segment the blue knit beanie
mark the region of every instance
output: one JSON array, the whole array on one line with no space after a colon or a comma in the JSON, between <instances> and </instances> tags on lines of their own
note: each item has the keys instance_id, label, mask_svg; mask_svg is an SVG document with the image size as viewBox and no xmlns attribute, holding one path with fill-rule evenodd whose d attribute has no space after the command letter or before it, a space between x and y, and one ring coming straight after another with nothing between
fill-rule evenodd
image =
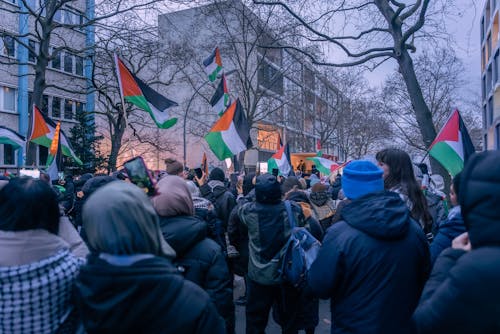
<instances>
[{"instance_id":1,"label":"blue knit beanie","mask_svg":"<svg viewBox=\"0 0 500 334\"><path fill-rule=\"evenodd\" d=\"M342 188L347 198L352 199L356 199L370 193L380 191L384 189L383 174L382 170L370 161L362 160L351 161L344 169L342 176Z\"/></svg>"}]
</instances>

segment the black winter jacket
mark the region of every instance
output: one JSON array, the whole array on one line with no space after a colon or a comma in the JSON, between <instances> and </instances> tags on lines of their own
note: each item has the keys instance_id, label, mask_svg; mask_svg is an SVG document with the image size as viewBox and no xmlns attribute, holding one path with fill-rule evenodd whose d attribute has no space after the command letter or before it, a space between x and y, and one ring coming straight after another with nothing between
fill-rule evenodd
<instances>
[{"instance_id":1,"label":"black winter jacket","mask_svg":"<svg viewBox=\"0 0 500 334\"><path fill-rule=\"evenodd\" d=\"M220 185L216 186L212 189L208 183L200 187L200 191L202 196L210 200L214 204L217 215L219 219L223 222L224 230L227 230L228 223L230 214L236 205L236 200L233 194L225 187Z\"/></svg>"},{"instance_id":2,"label":"black winter jacket","mask_svg":"<svg viewBox=\"0 0 500 334\"><path fill-rule=\"evenodd\" d=\"M177 216L175 217L160 217L160 225L164 238L172 247L176 252L177 256L174 263L179 266L184 270L184 277L189 280L197 284L207 292L220 314L226 321L227 325L231 327L234 322L234 308L232 290L232 282L227 265L219 245L214 241L207 237L207 226L205 222L194 216Z\"/></svg>"},{"instance_id":3,"label":"black winter jacket","mask_svg":"<svg viewBox=\"0 0 500 334\"><path fill-rule=\"evenodd\" d=\"M500 178L500 151L492 151L479 153L471 157L462 173L459 200L465 225L468 232L472 250L468 252L460 249L447 248L436 260L431 277L425 287L420 303L413 316L415 332L428 334L433 333L447 333L460 334L470 333L479 334L500 333Z\"/></svg>"},{"instance_id":4,"label":"black winter jacket","mask_svg":"<svg viewBox=\"0 0 500 334\"><path fill-rule=\"evenodd\" d=\"M429 251L426 238L418 224L410 218L410 213L398 194L387 192L380 192L367 195L353 201L344 207L341 214L343 219L329 228L317 258L311 267L308 277L308 284L313 293L322 298L331 298L332 333L397 334L408 333L411 316L418 302L419 297L430 269Z\"/></svg>"},{"instance_id":5,"label":"black winter jacket","mask_svg":"<svg viewBox=\"0 0 500 334\"><path fill-rule=\"evenodd\" d=\"M79 276L76 283L76 295L80 312L87 333L204 333L208 334L225 333L224 324L206 292L195 284L183 278L169 260L165 258L156 257L139 261L129 266L114 266L94 256L90 256L87 264L81 267Z\"/></svg>"}]
</instances>

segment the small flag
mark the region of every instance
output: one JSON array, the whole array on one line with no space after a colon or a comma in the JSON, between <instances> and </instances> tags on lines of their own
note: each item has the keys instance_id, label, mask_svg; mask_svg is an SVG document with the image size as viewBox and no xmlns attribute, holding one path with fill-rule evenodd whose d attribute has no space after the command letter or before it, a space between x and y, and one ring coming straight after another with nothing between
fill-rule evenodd
<instances>
[{"instance_id":1,"label":"small flag","mask_svg":"<svg viewBox=\"0 0 500 334\"><path fill-rule=\"evenodd\" d=\"M220 116L221 116L230 104L230 99L224 74L223 74L221 78L221 80L217 88L215 93L212 97L210 101L210 103L212 106L215 112Z\"/></svg>"},{"instance_id":2,"label":"small flag","mask_svg":"<svg viewBox=\"0 0 500 334\"><path fill-rule=\"evenodd\" d=\"M16 150L25 146L26 142L25 138L21 135L15 131L3 126L0 126L0 144L5 144L12 145Z\"/></svg>"},{"instance_id":3,"label":"small flag","mask_svg":"<svg viewBox=\"0 0 500 334\"><path fill-rule=\"evenodd\" d=\"M132 73L125 65L121 59L115 54L115 62L121 94L126 101L149 113L158 127L164 129L172 127L177 122L177 118L171 118L167 110L168 108L179 105L175 102L168 99L151 88Z\"/></svg>"},{"instance_id":4,"label":"small flag","mask_svg":"<svg viewBox=\"0 0 500 334\"><path fill-rule=\"evenodd\" d=\"M201 167L204 174L208 176L209 175L208 166L207 157L205 151L203 154Z\"/></svg>"},{"instance_id":5,"label":"small flag","mask_svg":"<svg viewBox=\"0 0 500 334\"><path fill-rule=\"evenodd\" d=\"M210 56L203 61L203 64L205 68L205 72L206 72L210 81L213 82L216 80L218 74L222 69L222 62L220 54L219 49L220 48L216 47Z\"/></svg>"},{"instance_id":6,"label":"small flag","mask_svg":"<svg viewBox=\"0 0 500 334\"><path fill-rule=\"evenodd\" d=\"M63 164L61 151L60 130L61 125L59 121L55 129L53 139L49 150L49 154L47 160L47 173L52 181L58 179L59 170L61 172L63 168Z\"/></svg>"},{"instance_id":7,"label":"small flag","mask_svg":"<svg viewBox=\"0 0 500 334\"><path fill-rule=\"evenodd\" d=\"M34 105L33 107L33 111L31 115L31 119L28 140L37 144L45 147L50 148L55 133L56 123L51 119L45 115ZM77 157L72 147L63 130L60 130L60 138L62 154L66 156L71 157L77 164L82 165L82 161Z\"/></svg>"},{"instance_id":8,"label":"small flag","mask_svg":"<svg viewBox=\"0 0 500 334\"><path fill-rule=\"evenodd\" d=\"M312 161L314 161L313 162L318 170L322 173L328 176L331 172L338 164L328 159L320 157L321 156L317 156L315 157L310 157L306 159Z\"/></svg>"},{"instance_id":9,"label":"small flag","mask_svg":"<svg viewBox=\"0 0 500 334\"><path fill-rule=\"evenodd\" d=\"M463 120L460 115L458 110L455 110L451 115L447 122L446 122L429 148L429 154L433 157L453 176L459 173L463 168L469 156L473 154L475 150Z\"/></svg>"},{"instance_id":10,"label":"small flag","mask_svg":"<svg viewBox=\"0 0 500 334\"><path fill-rule=\"evenodd\" d=\"M231 158L235 155L251 147L252 143L250 136L250 128L245 116L242 105L237 98L230 106L218 121L213 126L209 133L205 137L208 144L211 149L217 157L221 161L227 158Z\"/></svg>"},{"instance_id":11,"label":"small flag","mask_svg":"<svg viewBox=\"0 0 500 334\"><path fill-rule=\"evenodd\" d=\"M268 160L268 171L272 171L272 169L279 169L279 175L288 176L292 171L290 160L290 156L288 143L285 145L281 145L280 149Z\"/></svg>"}]
</instances>

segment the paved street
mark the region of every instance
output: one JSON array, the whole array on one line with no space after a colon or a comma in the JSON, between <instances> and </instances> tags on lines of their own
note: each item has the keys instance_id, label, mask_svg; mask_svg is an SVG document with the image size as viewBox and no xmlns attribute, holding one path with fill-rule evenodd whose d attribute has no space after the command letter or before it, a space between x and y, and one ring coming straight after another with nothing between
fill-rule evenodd
<instances>
[{"instance_id":1,"label":"paved street","mask_svg":"<svg viewBox=\"0 0 500 334\"><path fill-rule=\"evenodd\" d=\"M320 300L319 318L320 320L315 332L317 334L325 334L330 333L330 319L329 300ZM245 306L235 306L236 316L236 334L245 334ZM240 276L235 276L234 297L236 299L244 293L244 281ZM270 316L269 323L265 333L270 334L277 334L281 333L280 327L272 320L272 316Z\"/></svg>"}]
</instances>

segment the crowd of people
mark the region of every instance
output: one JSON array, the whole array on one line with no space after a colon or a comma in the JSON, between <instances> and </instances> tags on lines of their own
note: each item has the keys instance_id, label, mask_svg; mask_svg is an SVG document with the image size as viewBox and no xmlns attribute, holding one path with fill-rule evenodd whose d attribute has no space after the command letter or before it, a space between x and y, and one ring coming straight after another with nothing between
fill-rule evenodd
<instances>
[{"instance_id":1,"label":"crowd of people","mask_svg":"<svg viewBox=\"0 0 500 334\"><path fill-rule=\"evenodd\" d=\"M53 182L43 172L38 180L27 176L0 179L0 333L235 333L235 305L245 306L246 333L265 334L270 314L284 333L314 333L319 321L319 298L330 299L331 333L500 333L500 151L479 152L471 157L460 174L453 178L449 198L452 208L448 209L443 194L429 189L427 169L413 164L407 152L390 148L377 152L376 161L356 160L346 165L340 174L321 178L318 172L306 177L299 163L296 176L246 173L229 182L223 170L216 168L200 175L186 172L182 164L174 159L166 159L166 170L158 175L155 194L151 196L128 180L125 172L117 172L110 176L86 174ZM322 244L302 283L298 288L283 279L283 259L286 245L292 232L291 222L306 229ZM245 294L234 300L233 288L235 274L244 278Z\"/></svg>"}]
</instances>

